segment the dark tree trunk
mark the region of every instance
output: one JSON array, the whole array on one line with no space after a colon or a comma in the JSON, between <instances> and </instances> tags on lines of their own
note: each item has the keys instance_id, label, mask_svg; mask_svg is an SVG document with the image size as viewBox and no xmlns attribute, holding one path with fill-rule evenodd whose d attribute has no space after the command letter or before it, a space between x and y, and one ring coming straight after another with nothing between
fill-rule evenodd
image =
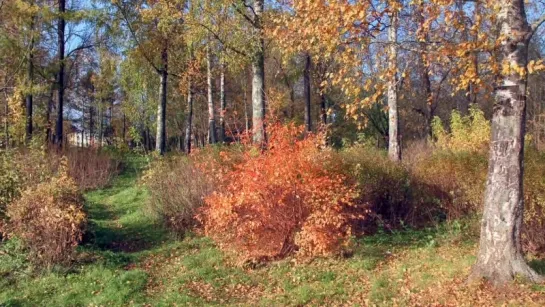
<instances>
[{"instance_id":1,"label":"dark tree trunk","mask_svg":"<svg viewBox=\"0 0 545 307\"><path fill-rule=\"evenodd\" d=\"M10 142L9 125L9 104L7 98L5 102L5 106L4 115L5 115L4 122L4 131L5 143L5 147L7 150L10 146Z\"/></svg>"},{"instance_id":2,"label":"dark tree trunk","mask_svg":"<svg viewBox=\"0 0 545 307\"><path fill-rule=\"evenodd\" d=\"M99 123L98 132L98 147L101 148L103 144L104 124L104 104L101 102L98 109L98 119Z\"/></svg>"},{"instance_id":3,"label":"dark tree trunk","mask_svg":"<svg viewBox=\"0 0 545 307\"><path fill-rule=\"evenodd\" d=\"M162 66L159 72L160 76L160 100L158 105L157 118L156 148L156 152L160 155L164 155L166 148L166 118L167 96L167 89L168 67L168 47L166 42L161 53Z\"/></svg>"},{"instance_id":4,"label":"dark tree trunk","mask_svg":"<svg viewBox=\"0 0 545 307\"><path fill-rule=\"evenodd\" d=\"M89 141L91 146L94 146L95 142L94 131L95 122L94 121L94 110L93 106L90 106L89 109Z\"/></svg>"},{"instance_id":5,"label":"dark tree trunk","mask_svg":"<svg viewBox=\"0 0 545 307\"><path fill-rule=\"evenodd\" d=\"M60 147L62 147L63 139L63 115L64 93L65 86L64 84L65 62L64 64L65 48L65 19L64 14L66 9L65 0L58 0L58 12L60 15L58 21L58 27L57 31L58 39L58 54L59 68L57 78L58 101L57 108L57 114L55 134L55 143Z\"/></svg>"},{"instance_id":6,"label":"dark tree trunk","mask_svg":"<svg viewBox=\"0 0 545 307\"><path fill-rule=\"evenodd\" d=\"M429 71L430 73L429 63L426 56L427 52L428 38L427 31L424 27L425 20L424 11L424 1L419 1L417 8L417 12L416 16L420 29L418 33L418 37L420 41L419 48L419 59L420 73L424 87L425 105L425 112L422 112L425 118L426 132L427 138L431 140L432 134L431 124L434 116L434 101Z\"/></svg>"},{"instance_id":7,"label":"dark tree trunk","mask_svg":"<svg viewBox=\"0 0 545 307\"><path fill-rule=\"evenodd\" d=\"M85 119L84 112L82 112L81 123L81 134L80 132L81 140L81 147L83 148L85 146L84 142L84 138L85 132L84 125Z\"/></svg>"},{"instance_id":8,"label":"dark tree trunk","mask_svg":"<svg viewBox=\"0 0 545 307\"><path fill-rule=\"evenodd\" d=\"M35 33L31 33L31 37L29 49L28 60L27 72L28 86L29 86L25 101L26 119L26 139L28 143L32 139L33 129L33 90L34 68L34 62L33 64L34 56L34 34ZM32 17L30 26L30 30L33 32L35 27L35 17Z\"/></svg>"},{"instance_id":9,"label":"dark tree trunk","mask_svg":"<svg viewBox=\"0 0 545 307\"><path fill-rule=\"evenodd\" d=\"M193 118L193 88L191 79L189 79L188 82L187 106L187 118L185 134L185 150L187 154L191 153L191 145Z\"/></svg>"},{"instance_id":10,"label":"dark tree trunk","mask_svg":"<svg viewBox=\"0 0 545 307\"><path fill-rule=\"evenodd\" d=\"M253 137L253 142L256 144L262 144L266 142L265 114L266 110L265 93L265 78L264 55L264 43L262 21L262 16L264 8L264 0L254 0L254 23L258 36L259 44L258 49L253 56L252 63L252 115Z\"/></svg>"},{"instance_id":11,"label":"dark tree trunk","mask_svg":"<svg viewBox=\"0 0 545 307\"><path fill-rule=\"evenodd\" d=\"M124 144L126 144L126 116L124 112L123 112L122 133L122 139Z\"/></svg>"},{"instance_id":12,"label":"dark tree trunk","mask_svg":"<svg viewBox=\"0 0 545 307\"><path fill-rule=\"evenodd\" d=\"M322 91L324 91L323 88L320 92L320 115L321 121L323 125L327 125L327 97L325 93Z\"/></svg>"},{"instance_id":13,"label":"dark tree trunk","mask_svg":"<svg viewBox=\"0 0 545 307\"><path fill-rule=\"evenodd\" d=\"M304 83L305 115L305 124L307 132L312 132L312 127L311 104L311 75L310 77L311 71L311 58L310 54L305 54Z\"/></svg>"},{"instance_id":14,"label":"dark tree trunk","mask_svg":"<svg viewBox=\"0 0 545 307\"><path fill-rule=\"evenodd\" d=\"M250 130L250 122L248 113L247 90L247 77L245 74L244 82L244 86L243 101L244 107L245 125L245 130L248 134Z\"/></svg>"},{"instance_id":15,"label":"dark tree trunk","mask_svg":"<svg viewBox=\"0 0 545 307\"><path fill-rule=\"evenodd\" d=\"M521 230L523 222L523 158L524 146L527 78L513 69L509 72L502 71L498 77L491 128L492 132L490 147L488 175L486 187L479 249L476 263L473 269L472 278L484 277L497 284L511 281L518 275L533 281L544 280L525 263L521 243ZM501 0L498 24L501 39L499 49L503 65L526 68L528 59L528 41L531 30L527 22L523 0Z\"/></svg>"}]
</instances>

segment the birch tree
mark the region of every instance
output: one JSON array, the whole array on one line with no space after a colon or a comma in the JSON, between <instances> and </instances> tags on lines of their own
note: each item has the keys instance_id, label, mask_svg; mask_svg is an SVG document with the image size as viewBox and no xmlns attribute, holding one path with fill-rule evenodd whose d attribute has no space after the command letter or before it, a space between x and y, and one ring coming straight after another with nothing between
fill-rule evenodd
<instances>
[{"instance_id":1,"label":"birch tree","mask_svg":"<svg viewBox=\"0 0 545 307\"><path fill-rule=\"evenodd\" d=\"M497 51L500 57L501 69L497 77L497 84L495 92L495 102L492 119L488 174L484 202L484 210L481 227L481 235L476 264L473 268L472 277L484 277L497 284L510 281L518 275L535 282L544 280L525 262L521 244L521 230L523 222L524 205L523 192L523 161L526 118L526 107L528 51L529 41L538 24L531 27L528 23L523 0L498 0L497 30L500 34Z\"/></svg>"},{"instance_id":2,"label":"birch tree","mask_svg":"<svg viewBox=\"0 0 545 307\"><path fill-rule=\"evenodd\" d=\"M387 96L389 120L389 137L388 155L391 161L401 161L401 150L399 130L398 99L398 79L397 54L398 32L398 17L399 3L393 0L390 4L390 26L388 30L389 56L389 78L387 88Z\"/></svg>"}]
</instances>

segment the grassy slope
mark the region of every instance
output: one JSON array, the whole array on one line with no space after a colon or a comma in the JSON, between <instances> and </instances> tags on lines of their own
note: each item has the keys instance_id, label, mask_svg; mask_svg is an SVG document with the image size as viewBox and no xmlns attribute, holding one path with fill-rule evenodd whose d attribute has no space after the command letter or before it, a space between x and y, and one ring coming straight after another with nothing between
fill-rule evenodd
<instances>
[{"instance_id":1,"label":"grassy slope","mask_svg":"<svg viewBox=\"0 0 545 307\"><path fill-rule=\"evenodd\" d=\"M346 259L320 259L309 262L299 262L295 259L289 259L252 270L233 265L230 257L218 250L210 240L195 236L179 241L171 239L145 211L146 193L136 182L143 160L134 159L110 188L91 192L86 195L91 222L92 243L81 248L76 265L70 269L54 269L49 272L37 274L32 272L12 242L2 248L9 254L0 252L0 306L115 306L138 305L168 306L175 305L259 305L263 306L282 305L428 305L434 303L445 305L462 305L503 304L537 306L545 304L545 287L538 285L529 286L519 282L509 287L508 291L491 289L485 284L467 285L464 280L474 259L475 243L465 234L469 231L457 224L430 230L401 232L392 235L380 234L357 241L353 257ZM533 263L545 273L543 263Z\"/></svg>"}]
</instances>

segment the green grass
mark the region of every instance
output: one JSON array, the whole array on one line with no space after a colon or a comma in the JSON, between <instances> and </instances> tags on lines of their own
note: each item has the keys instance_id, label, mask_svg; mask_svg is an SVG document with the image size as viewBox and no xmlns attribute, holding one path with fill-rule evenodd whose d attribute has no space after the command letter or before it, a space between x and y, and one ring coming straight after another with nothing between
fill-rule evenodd
<instances>
[{"instance_id":1,"label":"green grass","mask_svg":"<svg viewBox=\"0 0 545 307\"><path fill-rule=\"evenodd\" d=\"M316 259L309 261L291 258L275 262L253 270L244 268L233 262L233 258L218 249L210 239L190 234L181 241L173 239L146 210L147 192L136 182L145 163L143 158L133 157L127 161L125 169L110 187L85 194L87 208L91 222L86 244L79 248L77 262L71 268L54 268L46 272L34 270L27 262L15 239L0 245L0 306L170 306L174 305L195 306L211 305L228 306L255 306L348 305L352 306L379 305L411 305L415 296L448 283L464 290L464 284L456 282L457 278L465 276L474 260L476 241L468 223L455 222L449 225L415 231L408 230L391 233L382 233L356 240L353 255L340 259ZM545 273L545 262L533 261L532 266ZM544 293L545 287L538 285L530 287L534 293ZM439 294L439 298L430 298L430 302L443 301L445 297Z\"/></svg>"}]
</instances>

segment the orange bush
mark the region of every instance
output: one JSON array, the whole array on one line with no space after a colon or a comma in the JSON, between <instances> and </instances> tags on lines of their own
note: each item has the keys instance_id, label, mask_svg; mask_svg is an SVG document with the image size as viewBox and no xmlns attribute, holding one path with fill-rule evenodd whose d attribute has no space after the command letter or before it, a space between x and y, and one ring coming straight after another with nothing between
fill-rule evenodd
<instances>
[{"instance_id":1,"label":"orange bush","mask_svg":"<svg viewBox=\"0 0 545 307\"><path fill-rule=\"evenodd\" d=\"M265 151L249 146L242 156L241 162L224 171L213 171L215 175L219 174L219 188L212 194L205 198L205 206L200 217L205 227L205 232L212 237L223 247L236 251L242 259L270 259L282 257L296 252L309 256L330 255L341 251L348 241L351 232L349 211L358 195L355 191L355 187L345 176L333 173L325 165L332 162L327 150L321 150L319 144L320 137L312 136L301 138L303 129L292 126L282 127L278 125L270 127L269 148ZM223 154L223 159L230 160L229 154Z\"/></svg>"}]
</instances>

